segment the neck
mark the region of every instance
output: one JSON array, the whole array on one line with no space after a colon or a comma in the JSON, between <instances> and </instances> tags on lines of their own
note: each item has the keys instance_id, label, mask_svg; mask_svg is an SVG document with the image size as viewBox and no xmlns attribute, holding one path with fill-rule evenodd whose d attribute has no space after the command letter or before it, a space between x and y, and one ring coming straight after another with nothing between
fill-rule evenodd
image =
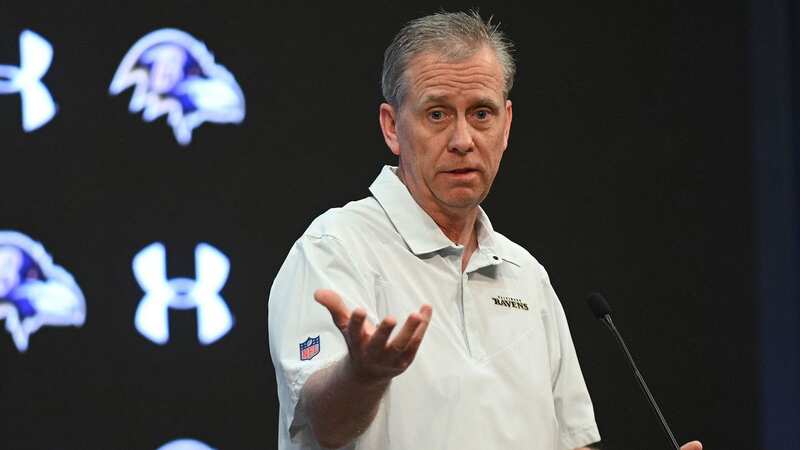
<instances>
[{"instance_id":1,"label":"neck","mask_svg":"<svg viewBox=\"0 0 800 450\"><path fill-rule=\"evenodd\" d=\"M474 207L469 215L454 217L443 214L436 215L431 212L426 210L445 235L453 242L464 246L461 263L461 272L465 271L472 254L476 251L478 247L476 227L478 208Z\"/></svg>"},{"instance_id":2,"label":"neck","mask_svg":"<svg viewBox=\"0 0 800 450\"><path fill-rule=\"evenodd\" d=\"M475 227L478 211L477 207L471 209L465 213L453 214L449 211L438 210L431 208L431 210L424 208L445 235L453 242L460 245L469 246L473 241L477 244Z\"/></svg>"},{"instance_id":3,"label":"neck","mask_svg":"<svg viewBox=\"0 0 800 450\"><path fill-rule=\"evenodd\" d=\"M477 205L465 208L449 208L432 201L430 202L421 201L414 188L404 179L402 170L398 170L397 175L406 186L416 202L434 221L446 237L456 244L464 246L464 250L462 258L462 271L465 269L470 257L478 247L476 227L477 218L479 210Z\"/></svg>"}]
</instances>

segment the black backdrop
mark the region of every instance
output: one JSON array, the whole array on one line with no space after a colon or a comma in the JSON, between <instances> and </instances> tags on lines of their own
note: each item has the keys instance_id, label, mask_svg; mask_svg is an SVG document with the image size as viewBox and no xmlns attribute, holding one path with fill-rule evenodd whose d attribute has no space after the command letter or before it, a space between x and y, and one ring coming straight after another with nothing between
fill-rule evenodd
<instances>
[{"instance_id":1,"label":"black backdrop","mask_svg":"<svg viewBox=\"0 0 800 450\"><path fill-rule=\"evenodd\" d=\"M33 134L21 133L18 96L0 96L1 228L20 231L43 243L55 260L74 275L87 299L87 321L82 328L44 328L32 336L30 350L20 355L6 333L0 333L0 447L12 449L153 449L172 439L191 436L219 449L274 448L277 402L266 340L266 300L270 283L290 246L312 219L326 209L363 196L382 164L393 162L376 125L382 50L404 21L439 9L464 9L474 3L374 2L368 5L286 4L237 0L224 2L26 3L0 5L0 64L18 63L17 35L27 27L47 38L56 49L53 64L44 79L60 108L55 119ZM528 248L548 269L567 313L604 438L615 449L669 448L612 340L587 311L583 300L587 292L602 289L613 303L616 320L680 440L700 437L710 449L756 448L757 396L753 213L746 3L648 2L480 5L483 14L494 14L518 47L518 77L511 96L515 111L511 142L495 186L485 205L497 229ZM178 27L205 42L218 61L235 75L247 98L247 117L240 126L207 124L198 128L188 149L178 146L163 118L149 124L127 111L131 90L112 98L107 87L125 52L145 33L161 27ZM207 241L231 258L231 274L222 292L237 322L229 334L208 347L198 345L193 312L171 311L171 342L156 346L135 331L132 317L142 293L131 272L132 256L155 240L166 244L169 277L194 277L194 245Z\"/></svg>"}]
</instances>

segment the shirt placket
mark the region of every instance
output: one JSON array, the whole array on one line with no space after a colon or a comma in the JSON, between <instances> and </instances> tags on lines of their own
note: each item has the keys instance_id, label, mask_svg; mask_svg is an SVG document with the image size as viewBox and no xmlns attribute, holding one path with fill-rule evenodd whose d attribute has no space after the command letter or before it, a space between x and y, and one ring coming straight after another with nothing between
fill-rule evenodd
<instances>
[{"instance_id":1,"label":"shirt placket","mask_svg":"<svg viewBox=\"0 0 800 450\"><path fill-rule=\"evenodd\" d=\"M465 350L467 355L472 356L469 327L466 321L465 307L467 302L465 298L467 276L466 272L461 272L461 264L464 248L460 244L450 247L453 253L450 259L453 271L456 276L458 287L456 300L459 314L459 326L463 340Z\"/></svg>"},{"instance_id":2,"label":"shirt placket","mask_svg":"<svg viewBox=\"0 0 800 450\"><path fill-rule=\"evenodd\" d=\"M480 334L479 317L479 309L476 303L476 299L470 288L470 277L473 272L463 272L461 279L461 286L463 309L463 319L468 345L468 350L471 357L476 360L482 360L485 355Z\"/></svg>"},{"instance_id":3,"label":"shirt placket","mask_svg":"<svg viewBox=\"0 0 800 450\"><path fill-rule=\"evenodd\" d=\"M472 258L466 270L461 274L460 281L460 295L463 329L468 352L471 357L476 360L481 360L485 358L485 352L480 331L480 309L477 303L480 299L475 296L472 287L471 279L477 270L490 265L496 264L496 261L486 257L482 252L479 251L474 253Z\"/></svg>"}]
</instances>

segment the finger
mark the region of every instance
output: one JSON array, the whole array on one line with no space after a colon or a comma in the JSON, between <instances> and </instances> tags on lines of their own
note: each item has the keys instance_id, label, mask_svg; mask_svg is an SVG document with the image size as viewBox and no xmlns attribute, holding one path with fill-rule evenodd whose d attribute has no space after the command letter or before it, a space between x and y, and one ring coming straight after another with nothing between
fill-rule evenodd
<instances>
[{"instance_id":1,"label":"finger","mask_svg":"<svg viewBox=\"0 0 800 450\"><path fill-rule=\"evenodd\" d=\"M414 333L410 339L407 348L405 357L413 359L423 339L432 318L432 307L426 304L422 306L420 310L421 322L419 326L415 329Z\"/></svg>"},{"instance_id":2,"label":"finger","mask_svg":"<svg viewBox=\"0 0 800 450\"><path fill-rule=\"evenodd\" d=\"M388 316L383 319L373 334L372 334L365 350L367 354L372 356L377 357L385 353L388 339L396 325L397 321L392 316Z\"/></svg>"},{"instance_id":3,"label":"finger","mask_svg":"<svg viewBox=\"0 0 800 450\"><path fill-rule=\"evenodd\" d=\"M401 352L405 351L410 340L423 319L419 313L415 312L409 315L400 331L389 344L389 346L397 351Z\"/></svg>"},{"instance_id":4,"label":"finger","mask_svg":"<svg viewBox=\"0 0 800 450\"><path fill-rule=\"evenodd\" d=\"M431 305L427 304L423 304L420 308L420 313L423 317L425 320L430 321L432 317L433 313L433 310Z\"/></svg>"},{"instance_id":5,"label":"finger","mask_svg":"<svg viewBox=\"0 0 800 450\"><path fill-rule=\"evenodd\" d=\"M702 446L701 442L697 441L692 441L688 443L681 446L681 450L702 450Z\"/></svg>"},{"instance_id":6,"label":"finger","mask_svg":"<svg viewBox=\"0 0 800 450\"><path fill-rule=\"evenodd\" d=\"M319 289L314 292L314 299L328 310L334 322L339 329L344 331L348 325L350 318L350 312L342 299L335 291L326 289Z\"/></svg>"},{"instance_id":7,"label":"finger","mask_svg":"<svg viewBox=\"0 0 800 450\"><path fill-rule=\"evenodd\" d=\"M417 330L423 322L429 322L432 316L432 308L429 304L424 304L418 313L414 313L410 314L404 326L398 334L389 345L401 351L405 351L408 347ZM424 328L422 333L424 334Z\"/></svg>"},{"instance_id":8,"label":"finger","mask_svg":"<svg viewBox=\"0 0 800 450\"><path fill-rule=\"evenodd\" d=\"M360 348L365 337L366 333L364 325L365 325L367 314L365 308L358 307L351 313L349 322L347 326L347 333L349 337L349 341L358 348Z\"/></svg>"}]
</instances>

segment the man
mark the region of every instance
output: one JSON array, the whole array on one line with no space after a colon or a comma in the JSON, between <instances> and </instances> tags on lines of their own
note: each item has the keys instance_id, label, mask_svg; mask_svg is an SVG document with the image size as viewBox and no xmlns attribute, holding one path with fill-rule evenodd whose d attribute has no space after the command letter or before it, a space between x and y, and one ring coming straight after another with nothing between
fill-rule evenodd
<instances>
[{"instance_id":1,"label":"man","mask_svg":"<svg viewBox=\"0 0 800 450\"><path fill-rule=\"evenodd\" d=\"M543 268L529 253L494 230L479 205L488 194L508 142L513 107L508 97L515 70L509 43L498 30L475 13L440 13L414 20L402 29L385 53L382 83L386 102L380 106L380 123L387 146L400 159L398 168L385 167L370 188L373 196L329 211L317 218L292 248L273 285L269 303L270 348L276 371L280 404L279 449L341 448L386 450L413 449L579 449L601 440L562 308ZM400 326L396 317L408 317Z\"/></svg>"}]
</instances>

